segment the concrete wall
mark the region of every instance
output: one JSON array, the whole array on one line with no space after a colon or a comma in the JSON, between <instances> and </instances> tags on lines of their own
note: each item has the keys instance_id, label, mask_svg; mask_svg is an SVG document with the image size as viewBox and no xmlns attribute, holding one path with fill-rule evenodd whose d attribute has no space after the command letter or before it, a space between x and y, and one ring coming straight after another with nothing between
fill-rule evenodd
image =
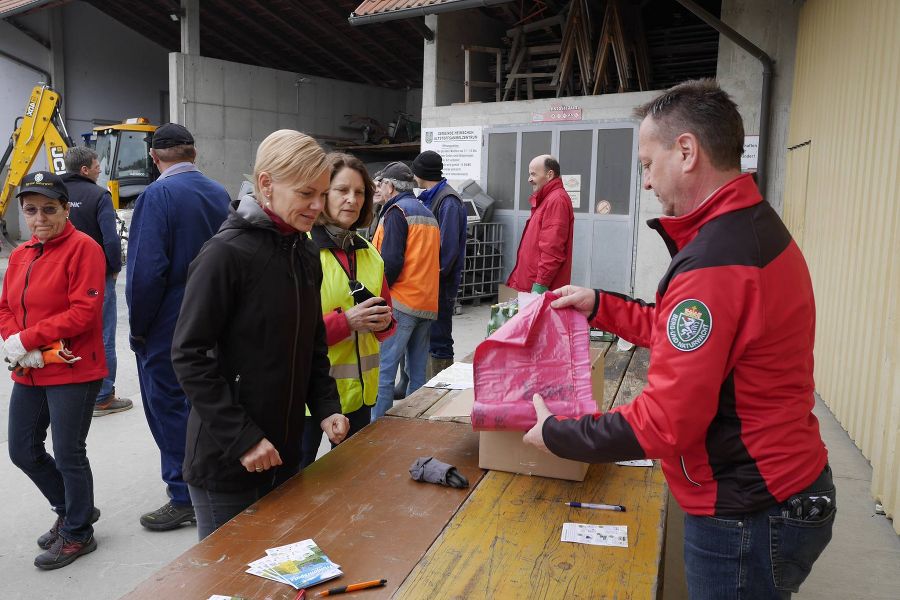
<instances>
[{"instance_id":1,"label":"concrete wall","mask_svg":"<svg viewBox=\"0 0 900 600\"><path fill-rule=\"evenodd\" d=\"M50 18L58 18L62 24L62 33L57 41L65 58L62 71L53 74L53 85L62 95L61 110L70 133L77 141L80 133L90 131L97 120L119 120L133 116L144 116L157 123L162 118L160 95L168 90L167 52L164 48L119 23L85 2L73 2L60 7L13 18L47 41L52 42ZM31 88L47 79L42 75L0 55L0 138L7 140L12 131L14 117L22 115ZM51 56L52 52L5 21L0 20L0 49L49 72L53 67Z\"/></svg>"},{"instance_id":2,"label":"concrete wall","mask_svg":"<svg viewBox=\"0 0 900 600\"><path fill-rule=\"evenodd\" d=\"M160 124L164 117L162 109L162 95L168 93L168 73L167 50L149 39L126 27L85 2L76 2L62 6L62 16L65 29L64 40L66 89L63 94L67 127L76 143L80 143L79 134L91 131L97 120L120 121L130 117L147 117L151 123Z\"/></svg>"},{"instance_id":3,"label":"concrete wall","mask_svg":"<svg viewBox=\"0 0 900 600\"><path fill-rule=\"evenodd\" d=\"M782 210L789 111L791 105L799 14L803 2L786 2L782 0L722 0L722 20L769 55L775 61L770 126L771 135L768 156L768 181L764 196L778 211ZM720 36L717 76L721 84L732 96L739 107L744 120L745 132L749 135L758 135L762 78L762 64L724 36Z\"/></svg>"},{"instance_id":4,"label":"concrete wall","mask_svg":"<svg viewBox=\"0 0 900 600\"><path fill-rule=\"evenodd\" d=\"M371 116L386 124L394 118L397 110L406 109L406 92L358 84L172 52L169 56L170 72L170 103L172 120L186 126L195 136L198 152L197 164L205 174L222 183L230 193L236 194L244 173L251 173L256 149L261 141L272 131L283 128L297 129L314 135L352 137L358 134L345 128L345 115L352 113Z\"/></svg>"},{"instance_id":5,"label":"concrete wall","mask_svg":"<svg viewBox=\"0 0 900 600\"><path fill-rule=\"evenodd\" d=\"M0 129L0 144L4 150L13 130L16 117L22 116L29 98L29 94L33 86L47 82L47 76L35 70L0 55ZM50 68L50 55L49 50L4 20L0 20L0 50L34 66L38 69L49 72ZM17 17L17 21L25 25L44 39L49 41L49 22L46 14L38 13L30 16ZM46 160L41 158L37 166L46 168Z\"/></svg>"}]
</instances>

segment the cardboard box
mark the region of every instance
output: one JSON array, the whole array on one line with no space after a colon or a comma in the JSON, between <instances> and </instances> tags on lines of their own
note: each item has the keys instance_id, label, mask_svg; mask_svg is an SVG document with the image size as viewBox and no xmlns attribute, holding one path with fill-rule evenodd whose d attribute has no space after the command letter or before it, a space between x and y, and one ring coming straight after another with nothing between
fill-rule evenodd
<instances>
[{"instance_id":1,"label":"cardboard box","mask_svg":"<svg viewBox=\"0 0 900 600\"><path fill-rule=\"evenodd\" d=\"M560 458L546 453L522 441L523 432L515 431L484 431L480 433L479 450L479 468L577 481L584 481L589 464Z\"/></svg>"},{"instance_id":2,"label":"cardboard box","mask_svg":"<svg viewBox=\"0 0 900 600\"><path fill-rule=\"evenodd\" d=\"M506 302L518 298L518 291L507 286L503 284L499 284L498 289L498 303Z\"/></svg>"},{"instance_id":3,"label":"cardboard box","mask_svg":"<svg viewBox=\"0 0 900 600\"><path fill-rule=\"evenodd\" d=\"M560 458L546 453L521 441L525 432L513 431L484 431L480 433L479 452L479 468L576 481L584 481L589 464ZM599 410L603 407L604 374L605 359L601 351L595 348L590 348L591 364L591 382L592 394Z\"/></svg>"}]
</instances>

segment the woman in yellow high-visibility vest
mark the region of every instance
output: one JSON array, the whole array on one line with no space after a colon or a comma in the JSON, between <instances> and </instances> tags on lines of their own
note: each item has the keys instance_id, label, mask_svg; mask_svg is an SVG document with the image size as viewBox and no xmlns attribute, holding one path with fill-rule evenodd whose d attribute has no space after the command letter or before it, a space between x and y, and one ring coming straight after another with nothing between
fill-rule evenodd
<instances>
[{"instance_id":1,"label":"woman in yellow high-visibility vest","mask_svg":"<svg viewBox=\"0 0 900 600\"><path fill-rule=\"evenodd\" d=\"M373 218L374 185L363 162L347 154L336 153L331 155L331 182L324 209L311 232L311 237L319 247L323 274L321 297L332 375L337 384L343 413L350 421L349 438L370 422L371 408L376 402L378 384L380 342L393 334L395 326L390 295L384 275L383 261L374 246L357 234L355 230L367 227ZM321 439L314 426L304 435L301 469L313 462Z\"/></svg>"}]
</instances>

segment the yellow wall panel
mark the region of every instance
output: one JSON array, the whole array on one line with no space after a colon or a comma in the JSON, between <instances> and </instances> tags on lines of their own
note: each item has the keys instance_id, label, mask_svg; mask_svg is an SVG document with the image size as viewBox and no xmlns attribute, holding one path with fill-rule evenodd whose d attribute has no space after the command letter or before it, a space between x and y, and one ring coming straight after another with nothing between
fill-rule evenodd
<instances>
[{"instance_id":1,"label":"yellow wall panel","mask_svg":"<svg viewBox=\"0 0 900 600\"><path fill-rule=\"evenodd\" d=\"M818 392L873 466L873 495L883 503L899 534L900 530L900 369L900 308L900 177L900 21L900 3L893 0L808 0L801 10L788 144L795 148L788 152L784 207L785 220L803 250L810 267L817 299L816 379Z\"/></svg>"}]
</instances>

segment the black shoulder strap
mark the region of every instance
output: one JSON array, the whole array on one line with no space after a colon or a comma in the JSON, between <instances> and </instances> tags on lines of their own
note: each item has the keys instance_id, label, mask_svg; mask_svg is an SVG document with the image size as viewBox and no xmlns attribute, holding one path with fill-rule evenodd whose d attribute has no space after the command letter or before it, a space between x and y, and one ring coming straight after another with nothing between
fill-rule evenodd
<instances>
[{"instance_id":1,"label":"black shoulder strap","mask_svg":"<svg viewBox=\"0 0 900 600\"><path fill-rule=\"evenodd\" d=\"M436 198L433 201L430 209L434 216L440 224L440 218L439 214L441 205L447 197L454 196L459 198L457 193L449 184L445 184L438 193Z\"/></svg>"}]
</instances>

